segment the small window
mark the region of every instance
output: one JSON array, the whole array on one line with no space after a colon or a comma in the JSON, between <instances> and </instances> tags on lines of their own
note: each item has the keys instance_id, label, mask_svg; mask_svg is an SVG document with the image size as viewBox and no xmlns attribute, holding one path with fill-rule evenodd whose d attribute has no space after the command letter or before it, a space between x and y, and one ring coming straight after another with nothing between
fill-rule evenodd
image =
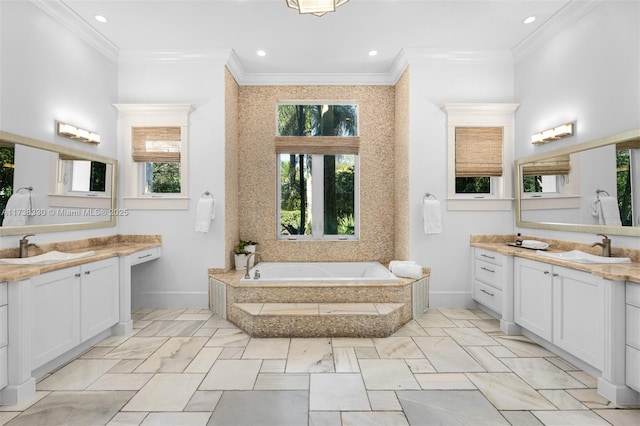
<instances>
[{"instance_id":1,"label":"small window","mask_svg":"<svg viewBox=\"0 0 640 426\"><path fill-rule=\"evenodd\" d=\"M633 212L640 212L640 199L636 199L634 188L640 187L640 140L631 140L617 144L616 149L616 172L618 201L622 226L638 226L638 221L640 221L640 215L634 216Z\"/></svg>"},{"instance_id":2,"label":"small window","mask_svg":"<svg viewBox=\"0 0 640 426\"><path fill-rule=\"evenodd\" d=\"M278 136L275 141L279 174L278 179L278 217L279 239L352 239L358 236L358 220L357 187L359 142L356 105L306 105L282 104L278 107Z\"/></svg>"},{"instance_id":3,"label":"small window","mask_svg":"<svg viewBox=\"0 0 640 426\"><path fill-rule=\"evenodd\" d=\"M141 187L141 195L170 194L177 194L181 192L181 175L180 171L181 151L181 127L135 127L132 129L133 147L132 159L139 165L140 181L144 183Z\"/></svg>"},{"instance_id":4,"label":"small window","mask_svg":"<svg viewBox=\"0 0 640 426\"><path fill-rule=\"evenodd\" d=\"M561 186L560 182L571 172L571 163L570 154L540 160L524 165L522 169L523 179L522 187L524 193L533 194L550 194L559 193Z\"/></svg>"},{"instance_id":5,"label":"small window","mask_svg":"<svg viewBox=\"0 0 640 426\"><path fill-rule=\"evenodd\" d=\"M492 177L502 177L502 153L503 129L499 127L456 127L455 132L455 194L469 194L478 195L485 194L489 195L495 192L492 188Z\"/></svg>"},{"instance_id":6,"label":"small window","mask_svg":"<svg viewBox=\"0 0 640 426\"><path fill-rule=\"evenodd\" d=\"M105 163L93 161L79 160L73 160L68 162L70 163L70 190L73 192L97 192L104 193L106 190L107 174L107 168Z\"/></svg>"}]
</instances>

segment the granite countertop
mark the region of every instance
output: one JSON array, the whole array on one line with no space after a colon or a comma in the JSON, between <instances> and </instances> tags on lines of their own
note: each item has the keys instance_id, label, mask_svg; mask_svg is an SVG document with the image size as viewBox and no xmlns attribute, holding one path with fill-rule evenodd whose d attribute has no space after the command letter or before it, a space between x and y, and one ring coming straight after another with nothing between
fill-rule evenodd
<instances>
[{"instance_id":1,"label":"granite countertop","mask_svg":"<svg viewBox=\"0 0 640 426\"><path fill-rule=\"evenodd\" d=\"M94 255L68 261L42 265L22 265L0 264L0 282L24 280L45 273L113 257L124 256L150 248L162 246L161 235L113 235L113 236L94 238L56 243L41 244L39 248L30 248L29 256L37 255L55 250L70 253L79 253L89 251L94 251ZM18 257L18 248L0 250L0 258Z\"/></svg>"},{"instance_id":2,"label":"granite countertop","mask_svg":"<svg viewBox=\"0 0 640 426\"><path fill-rule=\"evenodd\" d=\"M539 254L534 250L507 245L515 240L515 235L484 235L482 236L472 236L470 244L473 247L484 248L504 255L525 258L587 272L607 279L640 283L640 250L612 247L612 256L621 257L629 257L633 263L625 264L586 264L551 258ZM600 248L586 244L528 236L522 236L522 239L529 239L543 241L549 243L548 252L560 252L572 250L579 250L598 255L600 254Z\"/></svg>"}]
</instances>

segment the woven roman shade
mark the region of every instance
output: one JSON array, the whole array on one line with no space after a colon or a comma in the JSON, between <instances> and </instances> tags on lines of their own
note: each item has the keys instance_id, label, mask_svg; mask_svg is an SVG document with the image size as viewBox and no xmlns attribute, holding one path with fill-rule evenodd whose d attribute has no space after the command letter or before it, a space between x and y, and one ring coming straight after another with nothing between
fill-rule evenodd
<instances>
[{"instance_id":1,"label":"woven roman shade","mask_svg":"<svg viewBox=\"0 0 640 426\"><path fill-rule=\"evenodd\" d=\"M523 176L538 176L561 175L568 175L571 169L570 162L570 154L535 161L531 163L522 164L522 170Z\"/></svg>"},{"instance_id":2,"label":"woven roman shade","mask_svg":"<svg viewBox=\"0 0 640 426\"><path fill-rule=\"evenodd\" d=\"M338 137L316 136L311 137L303 136L285 136L275 138L275 146L276 154L281 154L285 153L294 154L343 155L357 155L359 151L360 137Z\"/></svg>"},{"instance_id":3,"label":"woven roman shade","mask_svg":"<svg viewBox=\"0 0 640 426\"><path fill-rule=\"evenodd\" d=\"M132 132L133 148L132 157L134 162L158 162L165 163L180 162L181 155L180 151L181 131L181 127L133 127Z\"/></svg>"},{"instance_id":4,"label":"woven roman shade","mask_svg":"<svg viewBox=\"0 0 640 426\"><path fill-rule=\"evenodd\" d=\"M456 127L455 132L455 167L456 177L479 177L502 176L502 157L503 127Z\"/></svg>"},{"instance_id":5,"label":"woven roman shade","mask_svg":"<svg viewBox=\"0 0 640 426\"><path fill-rule=\"evenodd\" d=\"M634 140L629 140L622 142L616 144L616 150L640 149L640 139L632 139Z\"/></svg>"}]
</instances>

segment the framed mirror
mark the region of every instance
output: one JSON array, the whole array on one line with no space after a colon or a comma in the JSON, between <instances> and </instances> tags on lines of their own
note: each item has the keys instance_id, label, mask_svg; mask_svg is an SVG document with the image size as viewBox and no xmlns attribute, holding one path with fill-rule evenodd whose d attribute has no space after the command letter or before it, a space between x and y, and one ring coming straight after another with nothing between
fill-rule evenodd
<instances>
[{"instance_id":1,"label":"framed mirror","mask_svg":"<svg viewBox=\"0 0 640 426\"><path fill-rule=\"evenodd\" d=\"M640 236L640 128L592 141L514 161L516 222L517 227L619 235Z\"/></svg>"},{"instance_id":2,"label":"framed mirror","mask_svg":"<svg viewBox=\"0 0 640 426\"><path fill-rule=\"evenodd\" d=\"M117 160L102 156L73 149L2 131L0 132L0 235L12 235L98 228L115 226L117 214Z\"/></svg>"}]
</instances>

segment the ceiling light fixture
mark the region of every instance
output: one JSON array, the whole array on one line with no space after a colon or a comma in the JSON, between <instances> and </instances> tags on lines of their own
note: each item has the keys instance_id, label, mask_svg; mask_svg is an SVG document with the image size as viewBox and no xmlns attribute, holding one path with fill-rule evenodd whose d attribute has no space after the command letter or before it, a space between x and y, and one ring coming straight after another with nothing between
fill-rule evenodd
<instances>
[{"instance_id":1,"label":"ceiling light fixture","mask_svg":"<svg viewBox=\"0 0 640 426\"><path fill-rule=\"evenodd\" d=\"M530 16L526 18L523 21L524 24L529 24L535 21L536 19L536 17L534 16Z\"/></svg>"},{"instance_id":2,"label":"ceiling light fixture","mask_svg":"<svg viewBox=\"0 0 640 426\"><path fill-rule=\"evenodd\" d=\"M100 22L101 23L107 23L108 21L108 20L105 16L101 15L95 15L94 17L96 21Z\"/></svg>"},{"instance_id":3,"label":"ceiling light fixture","mask_svg":"<svg viewBox=\"0 0 640 426\"><path fill-rule=\"evenodd\" d=\"M262 57L266 56L266 51L262 50L257 50L256 53L258 56Z\"/></svg>"},{"instance_id":4,"label":"ceiling light fixture","mask_svg":"<svg viewBox=\"0 0 640 426\"><path fill-rule=\"evenodd\" d=\"M286 0L288 7L298 10L300 14L312 14L316 16L322 16L329 12L334 12L336 8L348 2L350 0Z\"/></svg>"},{"instance_id":5,"label":"ceiling light fixture","mask_svg":"<svg viewBox=\"0 0 640 426\"><path fill-rule=\"evenodd\" d=\"M370 50L368 53L368 55L372 57L377 55L378 53L378 51L376 50Z\"/></svg>"}]
</instances>

